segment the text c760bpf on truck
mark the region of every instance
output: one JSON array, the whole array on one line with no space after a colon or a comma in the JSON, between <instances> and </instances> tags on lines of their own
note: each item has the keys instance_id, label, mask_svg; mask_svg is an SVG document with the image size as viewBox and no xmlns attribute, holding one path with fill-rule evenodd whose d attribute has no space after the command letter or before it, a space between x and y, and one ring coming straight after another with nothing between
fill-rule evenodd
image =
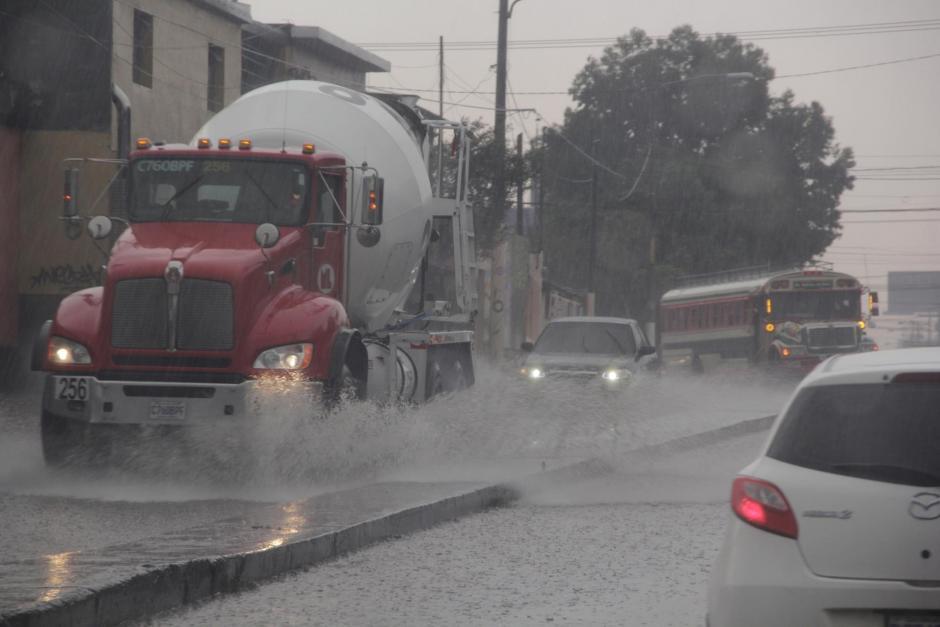
<instances>
[{"instance_id":1,"label":"text c760bpf on truck","mask_svg":"<svg viewBox=\"0 0 940 627\"><path fill-rule=\"evenodd\" d=\"M756 271L735 271L691 278L688 284L664 293L659 306L659 344L662 361L666 364L684 363L700 371L706 362L745 360L752 365L767 363L800 371L810 370L823 359L834 354L878 349L865 333L870 315L877 315L877 293L868 291L855 277L826 269L814 267L780 272ZM867 293L869 312L862 312L862 298Z\"/></svg>"},{"instance_id":2,"label":"text c760bpf on truck","mask_svg":"<svg viewBox=\"0 0 940 627\"><path fill-rule=\"evenodd\" d=\"M471 289L474 254L466 195L469 143L463 125L425 119L417 107L314 81L291 81L253 90L209 120L190 145L162 146L140 139L126 161L127 225L112 247L102 285L67 296L37 341L33 367L47 371L42 406L43 448L48 463L64 462L93 432L151 425L211 424L227 430L251 418L255 399L289 384L328 401L345 389L362 399L420 401L442 391L473 384L470 320L476 301ZM453 302L446 317L422 318L422 330L414 330L415 313L405 314L406 301L419 279L428 248L444 227L453 246ZM427 166L431 131L452 133L451 198L433 194ZM77 168L66 170L65 221L76 223ZM114 224L110 218L95 217L87 225L93 239L108 240Z\"/></svg>"}]
</instances>

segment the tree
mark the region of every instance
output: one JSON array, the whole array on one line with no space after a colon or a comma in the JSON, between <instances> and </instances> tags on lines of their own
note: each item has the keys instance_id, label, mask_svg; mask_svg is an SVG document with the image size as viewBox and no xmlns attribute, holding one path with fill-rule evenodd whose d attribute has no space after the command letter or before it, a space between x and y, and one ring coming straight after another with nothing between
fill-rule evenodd
<instances>
[{"instance_id":1,"label":"tree","mask_svg":"<svg viewBox=\"0 0 940 627\"><path fill-rule=\"evenodd\" d=\"M767 88L775 73L762 49L725 35L703 38L688 26L681 26L664 39L654 40L636 29L606 49L600 59L590 59L574 80L570 91L578 106L566 110L564 123L549 134L546 149L546 213L544 221L547 264L554 279L570 285L583 285L587 275L590 183L595 167L598 184L598 244L596 262L598 311L652 318L651 306L677 276L746 266L799 264L819 255L839 234L838 198L852 183L853 153L836 145L832 123L819 103L797 104L791 92L771 97ZM584 155L596 149L597 166ZM754 77L742 84L741 73Z\"/></svg>"}]
</instances>

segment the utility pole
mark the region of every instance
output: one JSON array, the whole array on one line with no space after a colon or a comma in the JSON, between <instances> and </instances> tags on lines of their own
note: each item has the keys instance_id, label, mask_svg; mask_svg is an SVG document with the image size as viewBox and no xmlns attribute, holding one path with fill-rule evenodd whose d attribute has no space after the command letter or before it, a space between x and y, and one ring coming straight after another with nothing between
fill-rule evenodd
<instances>
[{"instance_id":1,"label":"utility pole","mask_svg":"<svg viewBox=\"0 0 940 627\"><path fill-rule=\"evenodd\" d=\"M524 190L524 175L521 168L517 180L516 220L516 233L521 236L525 235L524 222L523 202ZM523 133L518 133L516 140L516 154L521 164L523 153Z\"/></svg>"},{"instance_id":2,"label":"utility pole","mask_svg":"<svg viewBox=\"0 0 940 627\"><path fill-rule=\"evenodd\" d=\"M506 136L506 102L508 21L510 13L508 5L509 0L499 0L497 60L494 123L495 160L496 170L494 180L494 189L496 194L494 208L500 223L505 219L505 184Z\"/></svg>"},{"instance_id":3,"label":"utility pole","mask_svg":"<svg viewBox=\"0 0 940 627\"><path fill-rule=\"evenodd\" d=\"M537 237L536 252L541 253L543 249L544 227L544 202L545 180L545 164L547 149L547 143L546 141L548 128L547 125L542 127L540 146L541 150L539 166L539 180L537 205L538 209L537 222Z\"/></svg>"},{"instance_id":4,"label":"utility pole","mask_svg":"<svg viewBox=\"0 0 940 627\"><path fill-rule=\"evenodd\" d=\"M597 179L598 173L596 155L596 149L599 139L593 139L591 148L592 166L591 191L591 213L589 246L588 285L587 314L593 316L595 312L595 272L597 240Z\"/></svg>"},{"instance_id":5,"label":"utility pole","mask_svg":"<svg viewBox=\"0 0 940 627\"><path fill-rule=\"evenodd\" d=\"M444 94L444 43L443 36L439 36L439 115L442 119L444 115L444 104L443 100ZM443 174L443 128L438 128L437 133L438 152L437 175L437 196L440 197L441 193Z\"/></svg>"}]
</instances>

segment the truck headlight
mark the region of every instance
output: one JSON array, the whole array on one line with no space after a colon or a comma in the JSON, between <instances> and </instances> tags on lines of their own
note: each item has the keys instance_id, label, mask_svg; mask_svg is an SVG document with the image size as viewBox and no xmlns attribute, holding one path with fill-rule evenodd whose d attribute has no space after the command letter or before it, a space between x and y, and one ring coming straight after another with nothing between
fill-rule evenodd
<instances>
[{"instance_id":1,"label":"truck headlight","mask_svg":"<svg viewBox=\"0 0 940 627\"><path fill-rule=\"evenodd\" d=\"M48 359L50 363L57 365L87 365L92 363L90 353L86 347L76 342L57 336L52 336L49 341L48 348Z\"/></svg>"},{"instance_id":2,"label":"truck headlight","mask_svg":"<svg viewBox=\"0 0 940 627\"><path fill-rule=\"evenodd\" d=\"M311 364L313 353L313 345L309 343L297 343L270 348L260 353L253 364L254 369L298 370L306 368Z\"/></svg>"}]
</instances>

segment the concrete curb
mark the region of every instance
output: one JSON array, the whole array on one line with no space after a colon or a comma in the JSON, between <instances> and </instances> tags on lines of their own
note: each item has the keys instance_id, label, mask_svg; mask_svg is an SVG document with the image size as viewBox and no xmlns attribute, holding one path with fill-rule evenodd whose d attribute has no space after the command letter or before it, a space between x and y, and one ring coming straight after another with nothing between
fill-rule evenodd
<instances>
[{"instance_id":1,"label":"concrete curb","mask_svg":"<svg viewBox=\"0 0 940 627\"><path fill-rule=\"evenodd\" d=\"M42 604L16 613L0 616L0 627L48 627L56 626L111 625L148 616L198 601L219 593L235 592L289 571L323 562L383 540L397 537L517 500L523 491L543 489L553 484L606 474L612 467L600 459L589 459L575 464L529 476L519 481L489 486L429 503L412 507L334 531L268 548L218 557L198 559L159 566L117 582L76 592L56 602ZM649 454L686 450L768 428L773 420L772 416L752 420L638 449L630 453Z\"/></svg>"}]
</instances>

